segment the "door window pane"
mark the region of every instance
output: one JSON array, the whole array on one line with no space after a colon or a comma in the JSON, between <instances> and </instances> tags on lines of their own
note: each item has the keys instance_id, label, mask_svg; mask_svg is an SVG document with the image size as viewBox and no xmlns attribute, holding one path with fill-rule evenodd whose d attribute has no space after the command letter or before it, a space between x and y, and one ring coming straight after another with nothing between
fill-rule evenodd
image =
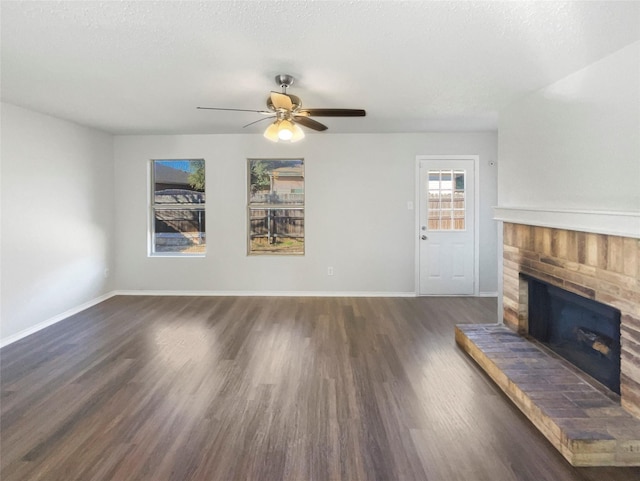
<instances>
[{"instance_id":1,"label":"door window pane","mask_svg":"<svg viewBox=\"0 0 640 481\"><path fill-rule=\"evenodd\" d=\"M455 171L454 175L455 179L455 183L454 187L456 191L457 190L464 191L465 187L464 172L462 171Z\"/></svg>"},{"instance_id":2,"label":"door window pane","mask_svg":"<svg viewBox=\"0 0 640 481\"><path fill-rule=\"evenodd\" d=\"M465 172L460 170L430 170L428 173L427 190L428 194L427 210L428 214L428 230L465 230Z\"/></svg>"}]
</instances>

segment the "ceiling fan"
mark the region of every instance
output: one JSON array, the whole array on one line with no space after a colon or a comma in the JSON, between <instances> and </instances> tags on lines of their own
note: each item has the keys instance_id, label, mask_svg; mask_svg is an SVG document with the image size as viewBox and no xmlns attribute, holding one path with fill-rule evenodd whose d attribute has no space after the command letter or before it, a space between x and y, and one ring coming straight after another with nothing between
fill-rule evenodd
<instances>
[{"instance_id":1,"label":"ceiling fan","mask_svg":"<svg viewBox=\"0 0 640 481\"><path fill-rule=\"evenodd\" d=\"M281 93L272 91L266 102L268 110L256 110L209 107L197 107L197 109L229 111L252 112L263 114L269 116L244 125L246 127L268 119L275 119L263 133L266 138L275 142L281 141L296 142L304 138L305 134L298 124L316 131L322 131L327 130L327 126L309 117L362 117L366 115L365 109L324 108L302 108L302 103L299 97L287 93L287 89L294 83L294 77L287 74L282 74L275 77L275 81L282 89Z\"/></svg>"}]
</instances>

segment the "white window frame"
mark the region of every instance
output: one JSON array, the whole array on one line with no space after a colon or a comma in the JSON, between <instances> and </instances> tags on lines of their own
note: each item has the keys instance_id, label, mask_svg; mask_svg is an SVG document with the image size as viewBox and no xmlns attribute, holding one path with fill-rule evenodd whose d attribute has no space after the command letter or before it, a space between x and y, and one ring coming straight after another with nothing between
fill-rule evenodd
<instances>
[{"instance_id":1,"label":"white window frame","mask_svg":"<svg viewBox=\"0 0 640 481\"><path fill-rule=\"evenodd\" d=\"M440 225L437 229L430 227L431 218L428 219L427 227L429 231L467 231L467 223L466 214L461 217L464 222L464 229L455 228L455 212L466 212L467 195L467 172L463 170L449 169L440 169L428 172L429 184L431 184L431 175L437 173L439 177L439 185L437 190L440 195L443 191L442 186L442 173L450 173L451 177L451 188L446 190L450 190L451 194L451 208L447 209L440 207L437 209L439 216L438 220ZM455 208L455 193L463 191L463 208ZM455 176L462 173L463 177L464 186L461 190L455 186ZM445 220L451 221L451 227L448 229L442 228L441 223ZM442 213L446 211L451 212L451 217L447 219L442 217ZM429 193L433 192L429 185Z\"/></svg>"},{"instance_id":2,"label":"white window frame","mask_svg":"<svg viewBox=\"0 0 640 481\"><path fill-rule=\"evenodd\" d=\"M246 214L246 228L247 256L254 257L267 256L271 255L276 256L304 256L306 252L306 180L305 175L306 167L304 157L286 158L282 157L272 158L257 157L247 159L246 168L247 188L246 197L247 201ZM303 199L301 204L271 204L257 205L251 203L251 166L253 161L300 161L303 168ZM302 211L303 228L302 237L303 243L302 252L287 252L251 251L251 209L266 209L289 210L297 210Z\"/></svg>"},{"instance_id":3,"label":"white window frame","mask_svg":"<svg viewBox=\"0 0 640 481\"><path fill-rule=\"evenodd\" d=\"M155 174L155 163L160 162L183 161L202 161L205 166L205 180L206 178L206 163L204 158L186 158L184 159L150 159L148 171L148 199L149 203L148 208L148 226L147 230L148 236L148 257L170 257L193 258L200 258L205 257L207 249L206 234L206 187L205 190L205 203L181 204L161 204L160 208L155 202L155 187L156 183ZM161 252L156 252L155 217L157 210L202 210L205 214L205 226L204 231L205 245L202 252L181 252L177 251Z\"/></svg>"}]
</instances>

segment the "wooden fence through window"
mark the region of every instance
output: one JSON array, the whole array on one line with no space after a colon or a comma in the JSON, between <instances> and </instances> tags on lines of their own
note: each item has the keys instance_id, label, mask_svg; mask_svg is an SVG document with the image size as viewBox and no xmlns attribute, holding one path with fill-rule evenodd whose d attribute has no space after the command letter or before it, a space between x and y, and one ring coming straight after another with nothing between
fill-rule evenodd
<instances>
[{"instance_id":1,"label":"wooden fence through window","mask_svg":"<svg viewBox=\"0 0 640 481\"><path fill-rule=\"evenodd\" d=\"M258 208L250 208L250 237L252 240L258 238L266 238L270 244L276 243L279 238L304 238L304 210L300 208L264 207Z\"/></svg>"}]
</instances>

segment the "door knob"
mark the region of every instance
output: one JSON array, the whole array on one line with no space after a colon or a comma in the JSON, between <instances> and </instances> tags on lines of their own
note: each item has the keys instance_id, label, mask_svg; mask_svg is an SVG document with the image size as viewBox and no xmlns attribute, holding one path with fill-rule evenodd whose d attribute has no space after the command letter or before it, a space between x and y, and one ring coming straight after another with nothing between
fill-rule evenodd
<instances>
[{"instance_id":1,"label":"door knob","mask_svg":"<svg viewBox=\"0 0 640 481\"><path fill-rule=\"evenodd\" d=\"M421 238L422 240L426 240L429 238L425 235L422 235Z\"/></svg>"}]
</instances>

